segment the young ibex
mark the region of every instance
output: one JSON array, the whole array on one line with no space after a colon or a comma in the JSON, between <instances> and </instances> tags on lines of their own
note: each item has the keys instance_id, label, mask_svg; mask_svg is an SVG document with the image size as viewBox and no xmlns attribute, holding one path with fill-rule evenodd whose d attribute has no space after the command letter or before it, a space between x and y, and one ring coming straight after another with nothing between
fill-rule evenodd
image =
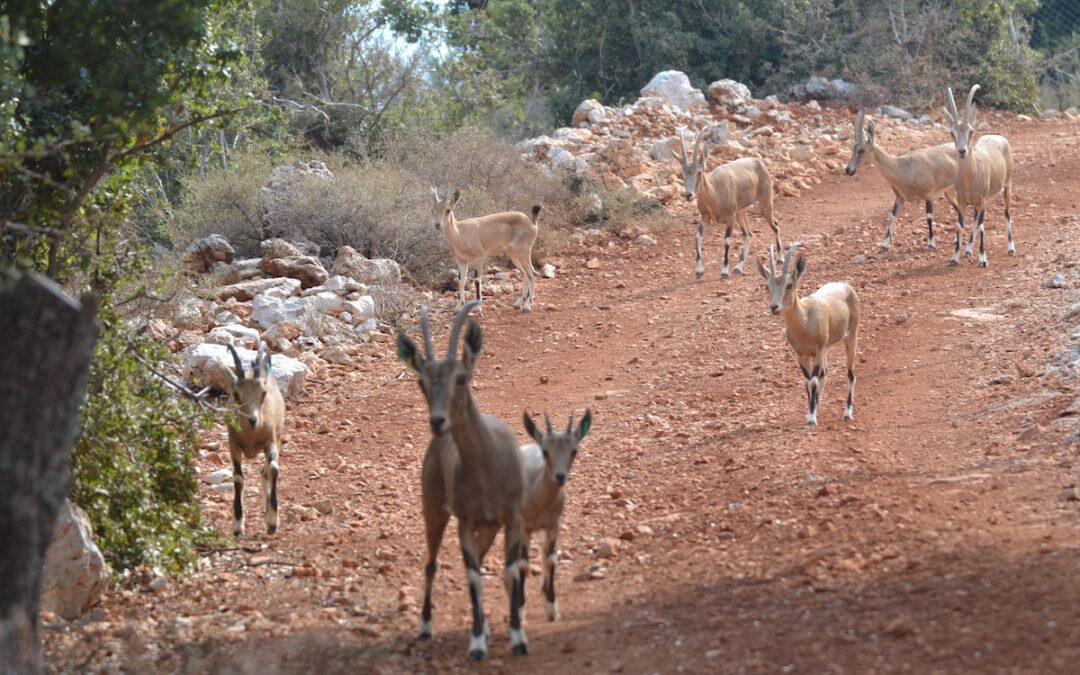
<instances>
[{"instance_id":1,"label":"young ibex","mask_svg":"<svg viewBox=\"0 0 1080 675\"><path fill-rule=\"evenodd\" d=\"M241 462L244 458L251 459L261 452L266 455L266 463L262 472L262 483L266 507L266 525L268 534L274 534L278 526L278 508L277 485L279 474L279 454L284 425L285 411L284 400L275 379L271 374L271 355L265 351L265 343L261 342L253 363L251 377L246 376L243 362L234 348L228 345L235 367L235 372L224 366L221 370L225 376L235 412L228 424L228 437L234 476L234 515L233 532L238 537L243 534L245 521L242 503L244 481Z\"/></svg>"},{"instance_id":2,"label":"young ibex","mask_svg":"<svg viewBox=\"0 0 1080 675\"><path fill-rule=\"evenodd\" d=\"M984 135L974 142L976 112L974 98L981 85L975 84L970 89L963 118L959 115L951 87L947 91L948 108L942 109L950 125L950 130L959 159L955 182L956 193L961 209L971 206L974 211L974 224L970 241L964 255L970 255L976 231L979 237L979 267L987 267L984 237L984 221L986 201L1002 191L1004 199L1004 208L1009 255L1016 255L1010 212L1012 186L1013 160L1009 141L1000 135ZM954 254L949 264L953 266L958 264L960 256L961 230L957 229Z\"/></svg>"},{"instance_id":3,"label":"young ibex","mask_svg":"<svg viewBox=\"0 0 1080 675\"><path fill-rule=\"evenodd\" d=\"M802 244L792 243L785 254L780 274L776 275L774 252L770 247L770 270L758 262L759 273L764 277L771 300L770 312L774 315L783 314L788 342L795 352L806 381L809 403L807 425L813 427L817 422L817 411L828 370L826 355L827 347L843 340L846 348L848 387L844 419L849 422L854 416L855 361L860 310L860 300L854 289L846 283L827 283L812 294L803 298L798 298L798 286L806 267L804 255L798 255L794 271L789 275L789 266L793 252Z\"/></svg>"},{"instance_id":4,"label":"young ibex","mask_svg":"<svg viewBox=\"0 0 1080 675\"><path fill-rule=\"evenodd\" d=\"M449 349L444 359L436 360L426 309L420 315L425 350L421 353L407 335L397 335L398 356L416 372L428 405L432 437L422 464L422 504L428 551L420 639L431 638L431 597L439 547L451 513L458 518L459 539L468 579L473 621L468 653L469 660L485 659L490 631L483 610L481 564L499 529L503 527L506 546L504 579L510 601L510 643L514 654L527 654L528 646L521 619L527 561L523 510L524 474L519 446L513 431L499 419L479 412L471 394L470 386L483 341L479 325L469 318L462 357L457 356L458 337L470 311L479 303L473 300L459 311L450 330Z\"/></svg>"},{"instance_id":5,"label":"young ibex","mask_svg":"<svg viewBox=\"0 0 1080 675\"><path fill-rule=\"evenodd\" d=\"M461 220L455 218L453 210L460 197L460 191L456 190L452 194L440 197L436 188L431 187L432 211L435 229L443 229L448 243L459 269L459 307L464 305L469 265L472 264L476 272L476 300L482 302L482 281L487 259L497 255L506 254L523 276L522 292L513 305L529 313L533 301L536 272L532 264L532 249L538 234L537 218L541 209L540 205L533 205L530 217L518 211L501 212L480 217Z\"/></svg>"},{"instance_id":6,"label":"young ibex","mask_svg":"<svg viewBox=\"0 0 1080 675\"><path fill-rule=\"evenodd\" d=\"M547 617L552 621L558 621L560 617L555 590L555 570L557 559L556 545L565 503L564 487L578 452L580 442L588 434L592 422L591 411L587 409L575 431L573 413L570 417L565 432L554 432L549 415L545 412L546 433L541 432L526 410L523 414L524 427L538 445L524 445L521 449L525 465L526 485L525 508L525 546L528 551L531 534L538 530L544 531L543 554L543 589L545 596Z\"/></svg>"},{"instance_id":7,"label":"young ibex","mask_svg":"<svg viewBox=\"0 0 1080 675\"><path fill-rule=\"evenodd\" d=\"M676 153L684 183L684 196L688 202L698 195L697 205L701 217L695 239L696 264L695 268L696 278L700 279L705 271L702 256L702 241L706 221L711 225L725 224L724 257L721 278L728 278L730 238L737 218L742 231L744 243L739 262L734 269L734 274L741 274L746 261L752 236L746 220L746 209L758 202L762 215L773 230L777 249L781 249L779 226L773 214L773 180L764 162L757 158L742 158L718 167L710 173L704 170L711 147L704 147L706 132L701 131L694 145L693 157L688 156L685 144L685 133L680 135L681 153Z\"/></svg>"},{"instance_id":8,"label":"young ibex","mask_svg":"<svg viewBox=\"0 0 1080 675\"><path fill-rule=\"evenodd\" d=\"M942 192L958 214L959 228L963 229L963 213L957 202L954 185L958 162L958 156L953 144L948 143L911 151L903 155L893 156L875 144L875 128L872 121L864 123L865 115L861 110L854 123L855 131L851 157L845 169L847 175L854 175L862 162L869 160L876 161L880 171L894 192L895 200L890 214L886 236L880 247L882 251L888 251L892 242L895 224L906 201L921 201L925 203L928 232L927 248L933 250L936 246L933 218L933 202L937 193Z\"/></svg>"}]
</instances>

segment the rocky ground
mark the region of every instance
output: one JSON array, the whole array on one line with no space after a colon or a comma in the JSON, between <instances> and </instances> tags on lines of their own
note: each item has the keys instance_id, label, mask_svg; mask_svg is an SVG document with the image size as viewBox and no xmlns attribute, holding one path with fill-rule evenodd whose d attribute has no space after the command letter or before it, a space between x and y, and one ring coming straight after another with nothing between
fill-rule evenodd
<instances>
[{"instance_id":1,"label":"rocky ground","mask_svg":"<svg viewBox=\"0 0 1080 675\"><path fill-rule=\"evenodd\" d=\"M685 227L654 233L655 246L637 245L600 233L560 252L557 279L539 281L533 314L514 312L508 295L490 299L484 313L485 346L474 388L479 405L519 429L522 407L562 415L591 406L595 422L570 479L558 575L563 622L545 621L537 576L528 580L530 656L510 657L497 543L487 562L486 604L494 631L490 661L476 666L465 663L468 598L457 546L446 542L436 589L435 640L415 642L423 558L418 475L428 436L425 405L412 373L395 361L390 336L378 331L343 364L329 363L307 378L305 395L290 401L279 494L285 521L277 537L262 534L257 480L247 482L248 532L234 547L204 552L198 572L179 580L114 589L97 608L73 623L48 617L43 633L48 670L55 672L422 672L450 670L620 672L1073 672L1080 659L1080 380L1080 310L1080 136L1076 122L984 115L994 130L1011 138L1017 163L1013 214L1020 256L1006 257L1000 199L987 212L989 268L945 266L949 251L926 251L923 216L909 212L888 255L877 252L892 196L875 169L847 178L833 168L777 205L784 239L802 241L809 261L803 291L837 279L854 284L864 302L856 421L842 423L844 383L830 377L816 430L805 429L803 383L757 274L719 280L720 232L706 232L706 277L693 281L693 205L670 201ZM939 127L898 127L878 141L894 152L944 137ZM205 516L225 533L230 521L231 488L204 483ZM223 432L209 436L198 468L205 478L229 464ZM436 299L437 345L443 350L454 298L449 293ZM763 255L767 227L752 214L753 256Z\"/></svg>"}]
</instances>

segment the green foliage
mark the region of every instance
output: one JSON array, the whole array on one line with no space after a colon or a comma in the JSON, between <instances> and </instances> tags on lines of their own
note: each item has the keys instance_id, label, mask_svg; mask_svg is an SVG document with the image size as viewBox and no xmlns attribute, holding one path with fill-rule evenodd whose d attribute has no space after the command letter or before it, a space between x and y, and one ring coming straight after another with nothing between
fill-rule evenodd
<instances>
[{"instance_id":1,"label":"green foliage","mask_svg":"<svg viewBox=\"0 0 1080 675\"><path fill-rule=\"evenodd\" d=\"M163 346L147 336L132 335L116 313L105 310L101 315L102 333L95 349L83 412L82 430L73 454L74 485L72 498L90 514L97 540L114 570L148 565L173 573L183 571L195 561L194 543L209 536L202 526L198 493L193 463L199 430L207 421L194 404L178 398L173 390L155 376L139 360L167 362L170 358Z\"/></svg>"}]
</instances>

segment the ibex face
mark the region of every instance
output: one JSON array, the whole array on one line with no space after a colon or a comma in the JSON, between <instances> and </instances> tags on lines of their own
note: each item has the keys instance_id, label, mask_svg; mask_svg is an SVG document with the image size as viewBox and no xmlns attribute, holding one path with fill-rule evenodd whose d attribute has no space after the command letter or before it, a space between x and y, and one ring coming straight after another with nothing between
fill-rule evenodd
<instances>
[{"instance_id":1,"label":"ibex face","mask_svg":"<svg viewBox=\"0 0 1080 675\"><path fill-rule=\"evenodd\" d=\"M845 173L850 176L855 174L861 163L873 149L875 140L875 130L872 120L864 126L865 112L860 111L854 123L855 132L852 149L852 154L845 168Z\"/></svg>"},{"instance_id":2,"label":"ibex face","mask_svg":"<svg viewBox=\"0 0 1080 675\"><path fill-rule=\"evenodd\" d=\"M242 362L238 354L232 346L227 346L234 361L235 373L225 368L221 369L226 377L240 428L254 429L260 424L263 405L267 395L268 380L271 370L271 355L265 352L265 345L261 343L252 367L253 372L250 378L246 376Z\"/></svg>"},{"instance_id":3,"label":"ibex face","mask_svg":"<svg viewBox=\"0 0 1080 675\"><path fill-rule=\"evenodd\" d=\"M460 191L455 189L451 195L440 198L436 187L431 187L433 227L437 230L445 226L446 221L452 213L453 209L460 197ZM447 188L446 192L450 192Z\"/></svg>"},{"instance_id":4,"label":"ibex face","mask_svg":"<svg viewBox=\"0 0 1080 675\"><path fill-rule=\"evenodd\" d=\"M424 353L420 352L412 341L404 333L399 333L397 339L397 356L419 375L419 383L429 407L429 423L433 434L439 436L450 432L451 404L459 390L468 388L482 347L482 337L480 329L475 321L469 320L462 357L458 359L456 353L460 329L468 314L479 302L473 301L464 306L455 318L450 335L450 345L446 358L441 360L436 358L430 332L427 308L421 309L421 324L425 346Z\"/></svg>"},{"instance_id":5,"label":"ibex face","mask_svg":"<svg viewBox=\"0 0 1080 675\"><path fill-rule=\"evenodd\" d=\"M949 107L941 109L949 123L950 132L954 140L958 156L964 158L973 139L976 116L976 110L973 100L977 91L981 88L979 84L975 84L970 89L963 116L958 112L951 87L947 88L947 102Z\"/></svg>"},{"instance_id":6,"label":"ibex face","mask_svg":"<svg viewBox=\"0 0 1080 675\"><path fill-rule=\"evenodd\" d=\"M680 145L681 151L676 156L680 164L684 187L684 196L687 201L692 201L698 189L701 175L704 170L704 162L705 158L700 151L705 139L705 131L698 133L698 138L694 145L693 157L688 156L685 144L685 130L680 135Z\"/></svg>"},{"instance_id":7,"label":"ibex face","mask_svg":"<svg viewBox=\"0 0 1080 675\"><path fill-rule=\"evenodd\" d=\"M575 431L573 413L570 417L565 432L554 432L549 415L545 412L546 433L542 433L536 425L527 411L523 413L523 421L527 432L540 446L549 475L559 487L565 485L570 471L578 453L579 444L589 431L591 424L591 412L588 408Z\"/></svg>"},{"instance_id":8,"label":"ibex face","mask_svg":"<svg viewBox=\"0 0 1080 675\"><path fill-rule=\"evenodd\" d=\"M793 252L802 244L796 242L791 244L785 254L781 272L777 275L776 271L775 248L770 246L769 256L770 266L768 270L758 261L757 266L760 274L765 280L765 287L770 297L770 312L774 315L780 314L784 308L792 304L796 295L799 281L805 269L806 259L800 254L797 259L795 269L789 275L789 267Z\"/></svg>"}]
</instances>

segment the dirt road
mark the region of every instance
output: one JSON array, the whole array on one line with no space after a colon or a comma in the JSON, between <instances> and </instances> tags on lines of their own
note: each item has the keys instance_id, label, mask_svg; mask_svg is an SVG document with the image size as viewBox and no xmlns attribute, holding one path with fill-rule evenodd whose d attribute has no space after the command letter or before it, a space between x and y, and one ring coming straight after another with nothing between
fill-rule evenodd
<instances>
[{"instance_id":1,"label":"dirt road","mask_svg":"<svg viewBox=\"0 0 1080 675\"><path fill-rule=\"evenodd\" d=\"M888 256L877 252L892 196L875 168L851 178L835 175L801 197L778 202L783 238L803 242L808 260L802 291L839 279L854 284L864 302L855 422L843 423L844 377L830 377L815 430L804 427L805 391L778 318L769 315L763 283L749 264L747 276L720 280L721 232L706 233L706 277L694 282L691 225L657 235L656 247L597 244L567 250L558 279L538 284L536 310L528 317L510 310L509 299L489 303L482 321L486 340L474 391L480 405L518 428L523 407L560 416L591 406L595 424L571 477L558 580L563 622L545 621L537 577L530 578L527 621L532 653L523 659L509 655L499 541L488 559L486 604L494 630L490 661L466 665L467 591L454 536L447 536L436 586L435 641L415 643L423 549L418 473L427 438L425 405L412 375L394 362L389 341L356 368L335 367L294 410L282 464L281 502L318 507L271 539L258 533L257 485L249 480L249 535L237 550L209 554L201 571L156 593L140 589L118 593L83 621L46 629L47 659L55 671L120 665L134 671L353 672L378 671L674 672L969 671L1067 672L1080 662L1080 486L1075 426L1058 418L1080 393L1077 382L1044 371L1069 338L1058 319L1077 298L1077 290L1045 287L1057 272L1075 286L1080 278L1080 139L1075 123L1020 122L1001 119L1017 155L1014 219L1020 256L1007 258L1000 199L986 215L990 268L944 265L951 251L951 218L936 251L925 251L925 222L912 206ZM231 492L206 494L206 516L225 531ZM225 445L214 438L203 471L225 466ZM444 350L450 298L436 316L438 349ZM763 222L752 215L755 257L768 245ZM604 538L618 541L611 558L598 556Z\"/></svg>"}]
</instances>

